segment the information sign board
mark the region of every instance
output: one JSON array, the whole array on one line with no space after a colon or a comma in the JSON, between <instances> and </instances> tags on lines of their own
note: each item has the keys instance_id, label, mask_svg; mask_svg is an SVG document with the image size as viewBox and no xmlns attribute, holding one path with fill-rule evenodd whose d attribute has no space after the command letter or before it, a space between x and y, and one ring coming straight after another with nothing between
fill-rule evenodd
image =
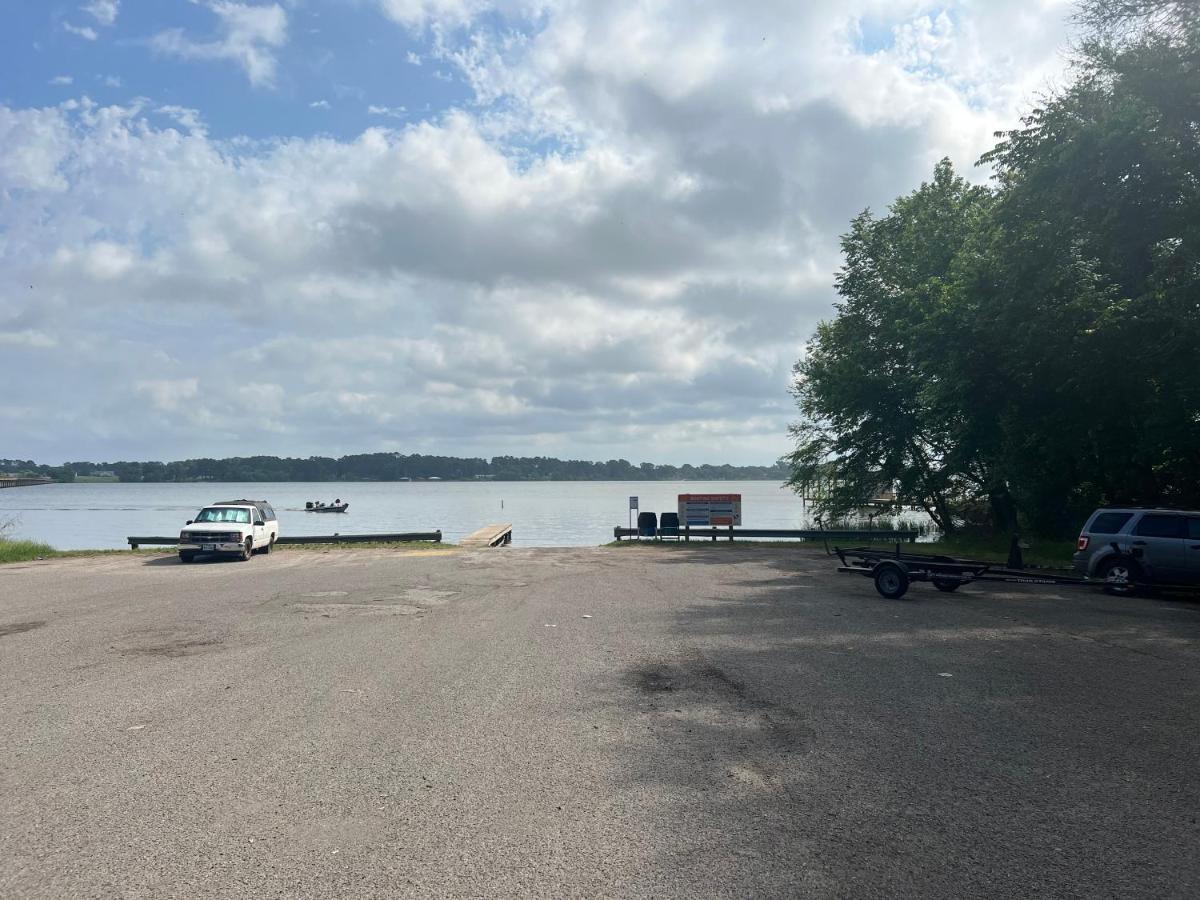
<instances>
[{"instance_id":1,"label":"information sign board","mask_svg":"<svg viewBox=\"0 0 1200 900\"><path fill-rule=\"evenodd\" d=\"M629 510L637 510L639 507L639 500L638 496L629 496Z\"/></svg>"},{"instance_id":2,"label":"information sign board","mask_svg":"<svg viewBox=\"0 0 1200 900\"><path fill-rule=\"evenodd\" d=\"M678 499L678 513L681 526L690 526L697 527L741 525L741 494L679 494Z\"/></svg>"}]
</instances>

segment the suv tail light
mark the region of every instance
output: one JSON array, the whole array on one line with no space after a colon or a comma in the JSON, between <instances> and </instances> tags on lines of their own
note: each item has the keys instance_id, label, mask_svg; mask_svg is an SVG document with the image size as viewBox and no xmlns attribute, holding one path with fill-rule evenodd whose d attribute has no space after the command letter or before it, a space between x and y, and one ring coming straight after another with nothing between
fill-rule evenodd
<instances>
[{"instance_id":1,"label":"suv tail light","mask_svg":"<svg viewBox=\"0 0 1200 900\"><path fill-rule=\"evenodd\" d=\"M1089 543L1089 536L1079 536L1077 543L1077 551L1086 551L1088 547Z\"/></svg>"}]
</instances>

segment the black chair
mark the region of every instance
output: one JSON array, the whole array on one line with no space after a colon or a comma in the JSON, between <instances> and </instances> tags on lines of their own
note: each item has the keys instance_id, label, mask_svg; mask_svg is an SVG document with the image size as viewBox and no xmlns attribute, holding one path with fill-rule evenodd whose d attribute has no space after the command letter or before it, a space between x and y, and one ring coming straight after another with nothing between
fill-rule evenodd
<instances>
[{"instance_id":1,"label":"black chair","mask_svg":"<svg viewBox=\"0 0 1200 900\"><path fill-rule=\"evenodd\" d=\"M664 512L660 517L658 533L660 538L672 538L676 540L680 539L679 518L677 513L669 512Z\"/></svg>"},{"instance_id":2,"label":"black chair","mask_svg":"<svg viewBox=\"0 0 1200 900\"><path fill-rule=\"evenodd\" d=\"M657 515L653 512L640 512L637 519L638 536L653 538L657 536Z\"/></svg>"}]
</instances>

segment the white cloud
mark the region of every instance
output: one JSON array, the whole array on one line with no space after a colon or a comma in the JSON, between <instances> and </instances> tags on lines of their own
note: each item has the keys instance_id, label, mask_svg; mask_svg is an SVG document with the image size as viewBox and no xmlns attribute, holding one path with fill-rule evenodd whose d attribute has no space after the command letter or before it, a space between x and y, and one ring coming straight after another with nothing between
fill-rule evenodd
<instances>
[{"instance_id":1,"label":"white cloud","mask_svg":"<svg viewBox=\"0 0 1200 900\"><path fill-rule=\"evenodd\" d=\"M101 80L104 85L111 88L120 88L123 84L122 79L118 76L108 75L110 76L104 76Z\"/></svg>"},{"instance_id":2,"label":"white cloud","mask_svg":"<svg viewBox=\"0 0 1200 900\"><path fill-rule=\"evenodd\" d=\"M74 80L72 76L64 75L58 75L49 80L49 84L56 86L68 86L72 85Z\"/></svg>"},{"instance_id":3,"label":"white cloud","mask_svg":"<svg viewBox=\"0 0 1200 900\"><path fill-rule=\"evenodd\" d=\"M422 28L431 24L465 25L477 15L492 5L486 0L376 0L384 14L399 23L412 28Z\"/></svg>"},{"instance_id":4,"label":"white cloud","mask_svg":"<svg viewBox=\"0 0 1200 900\"><path fill-rule=\"evenodd\" d=\"M6 331L0 330L0 345L19 346L40 349L47 349L57 347L59 342L51 335L30 329L18 331Z\"/></svg>"},{"instance_id":5,"label":"white cloud","mask_svg":"<svg viewBox=\"0 0 1200 900\"><path fill-rule=\"evenodd\" d=\"M80 7L82 11L90 15L100 24L104 26L112 26L117 20L120 9L120 0L90 0L92 1Z\"/></svg>"},{"instance_id":6,"label":"white cloud","mask_svg":"<svg viewBox=\"0 0 1200 900\"><path fill-rule=\"evenodd\" d=\"M179 410L181 406L188 405L199 396L199 380L194 377L179 379L145 379L136 381L133 386L136 393L150 402L156 410L163 412L173 412Z\"/></svg>"},{"instance_id":7,"label":"white cloud","mask_svg":"<svg viewBox=\"0 0 1200 900\"><path fill-rule=\"evenodd\" d=\"M68 32L76 35L88 41L94 41L98 39L98 33L91 26L76 26L68 22L63 22L63 29Z\"/></svg>"},{"instance_id":8,"label":"white cloud","mask_svg":"<svg viewBox=\"0 0 1200 900\"><path fill-rule=\"evenodd\" d=\"M49 194L67 190L68 183L58 169L72 148L69 122L59 111L15 110L0 106L0 195L10 189L35 192L43 195L42 203L54 206ZM0 232L0 263L12 262L4 258L5 236Z\"/></svg>"},{"instance_id":9,"label":"white cloud","mask_svg":"<svg viewBox=\"0 0 1200 900\"><path fill-rule=\"evenodd\" d=\"M310 108L327 110L331 108L330 102L322 99L308 103Z\"/></svg>"},{"instance_id":10,"label":"white cloud","mask_svg":"<svg viewBox=\"0 0 1200 900\"><path fill-rule=\"evenodd\" d=\"M268 87L274 84L278 63L275 52L287 43L287 12L278 4L254 5L225 0L205 0L205 5L218 17L220 37L213 41L194 41L178 28L157 33L150 41L151 46L160 54L195 60L228 60L239 64L253 85Z\"/></svg>"},{"instance_id":11,"label":"white cloud","mask_svg":"<svg viewBox=\"0 0 1200 900\"><path fill-rule=\"evenodd\" d=\"M196 109L174 105L165 105L157 107L156 112L170 118L193 134L202 135L206 133L207 129L200 112Z\"/></svg>"},{"instance_id":12,"label":"white cloud","mask_svg":"<svg viewBox=\"0 0 1200 900\"><path fill-rule=\"evenodd\" d=\"M411 65L416 66L422 66L422 59L420 55L413 51L409 51L406 55L406 62Z\"/></svg>"},{"instance_id":13,"label":"white cloud","mask_svg":"<svg viewBox=\"0 0 1200 900\"><path fill-rule=\"evenodd\" d=\"M367 109L368 115L390 117L400 119L407 117L407 110L405 106L391 107L380 105L368 105Z\"/></svg>"},{"instance_id":14,"label":"white cloud","mask_svg":"<svg viewBox=\"0 0 1200 900\"><path fill-rule=\"evenodd\" d=\"M18 456L62 457L69 436L79 456L167 456L197 453L331 453L379 448L456 453L536 452L574 456L763 462L786 450L788 370L817 320L829 314L839 235L854 214L912 189L945 154L964 170L1064 63L1058 52L1067 7L1044 0L1010 4L816 0L803 6L779 0L734 7L714 0L592 3L565 0L525 18L448 33L475 13L472 4L391 3L401 25L434 29L438 64L457 67L476 92L475 104L431 120L368 129L352 141L315 136L262 142L214 139L194 109L99 106L84 100L42 110L0 109L0 335L26 335L6 340L0 375L30 377L71 423L20 429L8 440ZM400 120L406 109L360 102L370 115ZM250 370L259 389L216 375Z\"/></svg>"}]
</instances>

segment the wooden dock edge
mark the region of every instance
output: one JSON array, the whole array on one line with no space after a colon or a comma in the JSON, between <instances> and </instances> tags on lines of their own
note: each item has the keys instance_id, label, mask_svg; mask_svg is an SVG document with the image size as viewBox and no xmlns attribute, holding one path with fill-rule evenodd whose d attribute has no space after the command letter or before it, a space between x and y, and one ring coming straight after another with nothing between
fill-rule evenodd
<instances>
[{"instance_id":1,"label":"wooden dock edge","mask_svg":"<svg viewBox=\"0 0 1200 900\"><path fill-rule=\"evenodd\" d=\"M469 549L483 549L504 546L511 544L513 527L511 523L503 523L501 524L491 524L479 529L461 540L458 546Z\"/></svg>"}]
</instances>

